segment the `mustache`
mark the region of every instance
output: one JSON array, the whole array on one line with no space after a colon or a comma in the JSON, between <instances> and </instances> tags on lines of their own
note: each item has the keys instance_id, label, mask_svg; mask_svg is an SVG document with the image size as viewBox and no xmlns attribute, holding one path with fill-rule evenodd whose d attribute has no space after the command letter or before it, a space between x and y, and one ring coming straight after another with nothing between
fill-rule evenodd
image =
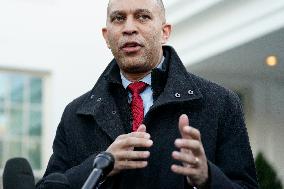
<instances>
[{"instance_id":1,"label":"mustache","mask_svg":"<svg viewBox=\"0 0 284 189\"><path fill-rule=\"evenodd\" d=\"M120 49L125 47L134 46L139 46L143 47L145 46L143 41L139 39L124 39L120 41L118 46L119 46Z\"/></svg>"}]
</instances>

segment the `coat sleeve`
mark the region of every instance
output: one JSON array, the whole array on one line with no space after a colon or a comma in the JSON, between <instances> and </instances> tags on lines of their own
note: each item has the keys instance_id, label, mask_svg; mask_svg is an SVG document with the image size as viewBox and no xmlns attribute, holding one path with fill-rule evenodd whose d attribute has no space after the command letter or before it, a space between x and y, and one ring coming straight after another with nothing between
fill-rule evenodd
<instances>
[{"instance_id":1,"label":"coat sleeve","mask_svg":"<svg viewBox=\"0 0 284 189\"><path fill-rule=\"evenodd\" d=\"M73 166L74 164L72 166L72 160L69 158L71 157L68 151L69 146L67 145L65 129L64 124L64 112L61 121L58 126L53 144L53 153L48 163L48 165L45 173L42 179L36 184L36 188L39 189L44 189L45 187L45 183L47 176L53 173L61 173L65 175L69 184L70 184L72 189L81 188L83 183L84 183L90 173L91 174L93 161L95 157L99 152L95 153L91 155L81 163L79 165Z\"/></svg>"},{"instance_id":2,"label":"coat sleeve","mask_svg":"<svg viewBox=\"0 0 284 189\"><path fill-rule=\"evenodd\" d=\"M245 125L243 113L241 104L239 99L235 93L229 92L225 101L223 112L220 116L218 129L217 144L216 155L216 159L214 163L208 161L210 179L209 181L211 189L254 189L258 188L258 185L254 161L249 142L247 131Z\"/></svg>"}]
</instances>

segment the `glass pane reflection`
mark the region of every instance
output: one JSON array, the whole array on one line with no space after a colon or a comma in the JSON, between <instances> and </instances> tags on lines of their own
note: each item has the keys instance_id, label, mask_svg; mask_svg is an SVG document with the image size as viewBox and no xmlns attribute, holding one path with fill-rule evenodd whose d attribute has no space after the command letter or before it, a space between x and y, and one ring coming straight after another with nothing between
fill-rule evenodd
<instances>
[{"instance_id":1,"label":"glass pane reflection","mask_svg":"<svg viewBox=\"0 0 284 189\"><path fill-rule=\"evenodd\" d=\"M7 124L7 120L8 120L6 115L5 114L4 110L4 106L1 105L1 102L0 105L0 136L4 136L6 134Z\"/></svg>"},{"instance_id":2,"label":"glass pane reflection","mask_svg":"<svg viewBox=\"0 0 284 189\"><path fill-rule=\"evenodd\" d=\"M7 81L7 76L6 78L5 74L1 74L0 72L0 103L3 102L4 102L5 96L6 85Z\"/></svg>"},{"instance_id":3,"label":"glass pane reflection","mask_svg":"<svg viewBox=\"0 0 284 189\"><path fill-rule=\"evenodd\" d=\"M13 157L17 157L22 156L22 147L21 142L17 141L10 141L9 144L9 149L8 147L9 151L8 149L9 153L9 158Z\"/></svg>"},{"instance_id":4,"label":"glass pane reflection","mask_svg":"<svg viewBox=\"0 0 284 189\"><path fill-rule=\"evenodd\" d=\"M41 103L42 99L42 80L43 79L34 77L30 79L30 102L33 103Z\"/></svg>"},{"instance_id":5,"label":"glass pane reflection","mask_svg":"<svg viewBox=\"0 0 284 189\"><path fill-rule=\"evenodd\" d=\"M41 130L42 116L40 111L30 111L30 117L29 134L32 136L40 136L41 134Z\"/></svg>"},{"instance_id":6,"label":"glass pane reflection","mask_svg":"<svg viewBox=\"0 0 284 189\"><path fill-rule=\"evenodd\" d=\"M41 155L40 142L35 140L33 140L33 142L32 140L28 146L28 152L29 158L28 158L33 169L40 169L41 167Z\"/></svg>"},{"instance_id":7,"label":"glass pane reflection","mask_svg":"<svg viewBox=\"0 0 284 189\"><path fill-rule=\"evenodd\" d=\"M10 79L11 91L10 90L11 100L13 102L23 102L24 98L24 78L23 76L11 75Z\"/></svg>"},{"instance_id":8,"label":"glass pane reflection","mask_svg":"<svg viewBox=\"0 0 284 189\"><path fill-rule=\"evenodd\" d=\"M3 167L4 166L3 157L3 153L0 153L0 167ZM0 152L3 152L4 151L3 146L3 142L4 141L0 140Z\"/></svg>"},{"instance_id":9,"label":"glass pane reflection","mask_svg":"<svg viewBox=\"0 0 284 189\"><path fill-rule=\"evenodd\" d=\"M12 135L22 135L23 133L23 112L22 108L11 108L10 112L10 116L9 133Z\"/></svg>"}]
</instances>

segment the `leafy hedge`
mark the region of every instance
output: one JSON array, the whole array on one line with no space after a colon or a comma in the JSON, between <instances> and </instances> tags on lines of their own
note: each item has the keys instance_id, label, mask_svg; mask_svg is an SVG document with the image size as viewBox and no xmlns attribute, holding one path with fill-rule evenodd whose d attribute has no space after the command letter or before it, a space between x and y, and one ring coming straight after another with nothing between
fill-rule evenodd
<instances>
[{"instance_id":1,"label":"leafy hedge","mask_svg":"<svg viewBox=\"0 0 284 189\"><path fill-rule=\"evenodd\" d=\"M265 158L263 154L261 153L259 153L256 158L255 161L258 178L260 189L281 189L283 188L281 182L277 176L276 172L274 169Z\"/></svg>"}]
</instances>

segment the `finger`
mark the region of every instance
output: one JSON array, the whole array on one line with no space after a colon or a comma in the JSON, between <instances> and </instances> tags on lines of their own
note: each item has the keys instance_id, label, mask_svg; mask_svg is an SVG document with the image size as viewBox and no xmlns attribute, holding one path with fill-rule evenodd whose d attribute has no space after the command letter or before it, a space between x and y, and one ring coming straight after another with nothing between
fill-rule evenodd
<instances>
[{"instance_id":1,"label":"finger","mask_svg":"<svg viewBox=\"0 0 284 189\"><path fill-rule=\"evenodd\" d=\"M138 128L136 132L146 132L146 126L143 124L141 124Z\"/></svg>"},{"instance_id":2,"label":"finger","mask_svg":"<svg viewBox=\"0 0 284 189\"><path fill-rule=\"evenodd\" d=\"M180 161L186 164L193 165L193 167L197 167L199 163L199 159L193 155L191 154L180 152L175 151L172 153L172 157L176 160Z\"/></svg>"},{"instance_id":3,"label":"finger","mask_svg":"<svg viewBox=\"0 0 284 189\"><path fill-rule=\"evenodd\" d=\"M150 138L150 134L148 133L146 133L146 128L145 131L139 132L141 131L137 131L129 133L128 136L132 137L141 138L149 139ZM143 127L144 126L140 127L143 128Z\"/></svg>"},{"instance_id":4,"label":"finger","mask_svg":"<svg viewBox=\"0 0 284 189\"><path fill-rule=\"evenodd\" d=\"M175 145L176 147L181 149L183 148L189 150L194 154L196 155L200 155L202 151L202 146L201 142L197 140L183 139L176 139L175 141Z\"/></svg>"},{"instance_id":5,"label":"finger","mask_svg":"<svg viewBox=\"0 0 284 189\"><path fill-rule=\"evenodd\" d=\"M184 132L184 127L188 126L189 124L189 120L187 115L186 114L182 114L179 118L179 125L178 123L180 133L183 139L184 138L189 138L189 135L188 137L187 133Z\"/></svg>"},{"instance_id":6,"label":"finger","mask_svg":"<svg viewBox=\"0 0 284 189\"><path fill-rule=\"evenodd\" d=\"M123 160L125 161L119 161L117 165L117 168L121 170L126 169L134 169L143 168L147 166L148 164L148 162L146 161L127 161Z\"/></svg>"},{"instance_id":7,"label":"finger","mask_svg":"<svg viewBox=\"0 0 284 189\"><path fill-rule=\"evenodd\" d=\"M121 151L116 153L118 159L127 160L142 159L148 158L150 156L150 152L148 151Z\"/></svg>"},{"instance_id":8,"label":"finger","mask_svg":"<svg viewBox=\"0 0 284 189\"><path fill-rule=\"evenodd\" d=\"M178 174L179 174L183 175L188 176L190 177L198 174L198 170L193 168L181 166L179 165L172 165L171 168L172 171Z\"/></svg>"},{"instance_id":9,"label":"finger","mask_svg":"<svg viewBox=\"0 0 284 189\"><path fill-rule=\"evenodd\" d=\"M137 132L132 132L130 133L121 135L116 138L120 140L122 139L129 138L127 137L132 137L141 138L150 139L150 134L145 132L141 132L135 131Z\"/></svg>"},{"instance_id":10,"label":"finger","mask_svg":"<svg viewBox=\"0 0 284 189\"><path fill-rule=\"evenodd\" d=\"M185 138L190 138L195 139L201 141L201 135L199 130L190 126L184 126L183 129L184 136L185 135L189 137L182 137Z\"/></svg>"},{"instance_id":11,"label":"finger","mask_svg":"<svg viewBox=\"0 0 284 189\"><path fill-rule=\"evenodd\" d=\"M151 147L153 143L153 141L149 139L141 138L132 137L128 137L128 138L123 139L119 141L118 142L118 146L123 147L121 148L137 147Z\"/></svg>"}]
</instances>

